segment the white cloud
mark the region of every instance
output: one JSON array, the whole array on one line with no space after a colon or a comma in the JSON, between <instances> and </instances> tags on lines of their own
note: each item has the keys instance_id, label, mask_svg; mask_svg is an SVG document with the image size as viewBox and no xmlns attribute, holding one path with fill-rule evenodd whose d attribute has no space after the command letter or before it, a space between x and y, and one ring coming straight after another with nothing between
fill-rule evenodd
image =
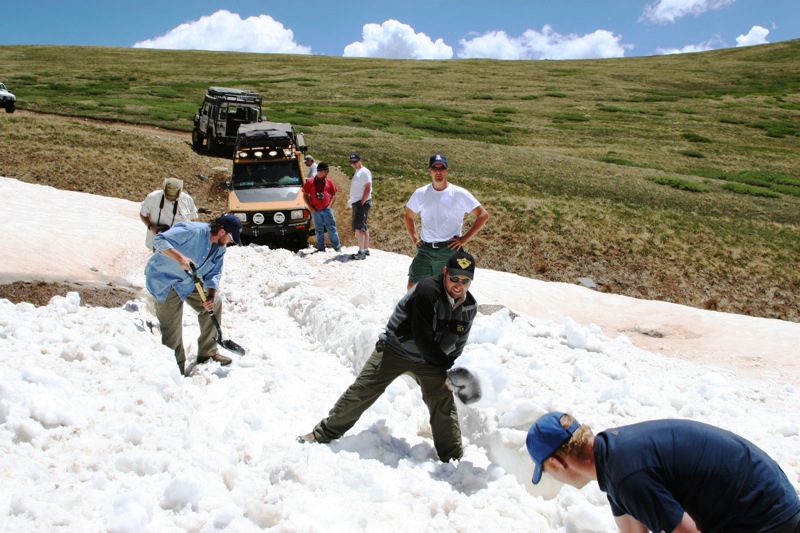
<instances>
[{"instance_id":1,"label":"white cloud","mask_svg":"<svg viewBox=\"0 0 800 533\"><path fill-rule=\"evenodd\" d=\"M708 11L722 8L735 2L735 0L658 0L646 6L642 15L639 20L657 23L670 23L674 22L678 19L690 15L699 15Z\"/></svg>"},{"instance_id":2,"label":"white cloud","mask_svg":"<svg viewBox=\"0 0 800 533\"><path fill-rule=\"evenodd\" d=\"M621 37L606 30L600 30L581 36L573 34L563 35L553 31L551 26L545 25L541 32L534 30L526 30L521 37L511 37L502 31L486 33L471 39L460 40L461 49L457 55L461 58L526 59L586 59L620 57L624 56L626 46L620 43Z\"/></svg>"},{"instance_id":3,"label":"white cloud","mask_svg":"<svg viewBox=\"0 0 800 533\"><path fill-rule=\"evenodd\" d=\"M453 55L453 49L444 43L443 39L438 39L434 42L425 33L416 33L412 27L393 19L389 19L381 24L365 24L362 33L363 41L349 44L345 47L343 57L365 57L403 59L450 59Z\"/></svg>"},{"instance_id":4,"label":"white cloud","mask_svg":"<svg viewBox=\"0 0 800 533\"><path fill-rule=\"evenodd\" d=\"M771 31L761 26L753 26L747 35L739 35L736 39L737 47L763 44L768 43L767 37L770 32Z\"/></svg>"},{"instance_id":5,"label":"white cloud","mask_svg":"<svg viewBox=\"0 0 800 533\"><path fill-rule=\"evenodd\" d=\"M687 45L681 48L661 48L657 49L656 53L665 55L676 54L690 53L707 51L725 47L725 44L719 38L715 38L698 44L693 44Z\"/></svg>"},{"instance_id":6,"label":"white cloud","mask_svg":"<svg viewBox=\"0 0 800 533\"><path fill-rule=\"evenodd\" d=\"M311 54L311 48L294 43L294 33L267 15L243 19L238 15L225 10L220 10L208 16L180 25L159 37L135 43L134 48L183 49L266 53Z\"/></svg>"}]
</instances>

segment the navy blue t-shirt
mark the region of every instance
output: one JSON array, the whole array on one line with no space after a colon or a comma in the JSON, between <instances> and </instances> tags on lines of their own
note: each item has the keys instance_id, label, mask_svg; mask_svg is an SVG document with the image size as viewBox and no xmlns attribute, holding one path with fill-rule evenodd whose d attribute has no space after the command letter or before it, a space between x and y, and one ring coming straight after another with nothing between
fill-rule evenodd
<instances>
[{"instance_id":1,"label":"navy blue t-shirt","mask_svg":"<svg viewBox=\"0 0 800 533\"><path fill-rule=\"evenodd\" d=\"M674 531L686 511L703 532L750 533L768 530L785 522L800 510L800 499L778 464L754 444L735 434L709 425L687 420L655 420L607 430L598 434L593 442L599 488L607 494L614 516L631 515L653 532Z\"/></svg>"}]
</instances>

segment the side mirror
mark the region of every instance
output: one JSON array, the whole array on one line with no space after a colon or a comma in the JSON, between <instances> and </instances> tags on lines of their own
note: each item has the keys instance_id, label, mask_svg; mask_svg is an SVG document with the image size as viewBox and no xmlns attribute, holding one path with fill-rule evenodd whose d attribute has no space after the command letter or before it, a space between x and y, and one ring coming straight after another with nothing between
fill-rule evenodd
<instances>
[{"instance_id":1,"label":"side mirror","mask_svg":"<svg viewBox=\"0 0 800 533\"><path fill-rule=\"evenodd\" d=\"M221 182L219 185L220 189L226 190L230 190L231 188L231 183L226 181L225 182Z\"/></svg>"}]
</instances>

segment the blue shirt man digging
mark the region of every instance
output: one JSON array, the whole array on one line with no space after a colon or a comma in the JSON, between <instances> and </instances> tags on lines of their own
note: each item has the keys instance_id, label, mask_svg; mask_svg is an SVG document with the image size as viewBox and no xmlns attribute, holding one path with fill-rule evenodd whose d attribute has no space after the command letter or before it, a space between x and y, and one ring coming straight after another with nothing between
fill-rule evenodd
<instances>
[{"instance_id":1,"label":"blue shirt man digging","mask_svg":"<svg viewBox=\"0 0 800 533\"><path fill-rule=\"evenodd\" d=\"M221 320L221 300L215 298L223 265L226 247L231 244L241 244L240 235L242 226L240 220L232 214L225 214L209 223L187 222L178 223L168 230L156 235L153 240L154 253L145 266L146 286L154 299L155 309L160 326L163 344L174 350L176 361L182 375L185 371L185 352L182 335L183 302L187 303L197 312L200 331L197 360L198 364L213 360L223 365L231 364L231 359L218 353L216 341L217 330L209 311ZM194 266L208 296L205 303L195 289L195 285L190 272Z\"/></svg>"}]
</instances>

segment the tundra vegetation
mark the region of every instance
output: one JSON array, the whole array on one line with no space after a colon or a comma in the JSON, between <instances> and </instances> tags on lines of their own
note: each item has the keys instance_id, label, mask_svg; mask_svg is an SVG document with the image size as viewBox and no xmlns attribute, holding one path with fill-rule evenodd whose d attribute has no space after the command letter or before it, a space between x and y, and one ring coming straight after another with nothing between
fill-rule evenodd
<instances>
[{"instance_id":1,"label":"tundra vegetation","mask_svg":"<svg viewBox=\"0 0 800 533\"><path fill-rule=\"evenodd\" d=\"M350 169L346 157L352 151L360 152L375 178L371 230L372 248L413 255L402 221L404 204L414 189L430 181L425 167L430 153L445 152L451 165L450 180L471 190L491 212L490 221L468 247L482 266L549 281L576 283L577 278L590 277L601 291L734 313L800 321L800 40L683 55L575 61L518 61L472 60L423 61L90 47L0 46L0 79L15 90L20 112L0 117L0 175L40 184L139 201L167 176L180 177L208 218L224 210L224 198L218 186L230 170L230 160L192 152L189 139L193 116L210 84L260 91L268 120L291 123L304 134L311 154L340 168L333 176L346 191ZM340 200L338 220L348 221L349 213ZM347 231L341 231L345 245L355 244Z\"/></svg>"}]
</instances>

